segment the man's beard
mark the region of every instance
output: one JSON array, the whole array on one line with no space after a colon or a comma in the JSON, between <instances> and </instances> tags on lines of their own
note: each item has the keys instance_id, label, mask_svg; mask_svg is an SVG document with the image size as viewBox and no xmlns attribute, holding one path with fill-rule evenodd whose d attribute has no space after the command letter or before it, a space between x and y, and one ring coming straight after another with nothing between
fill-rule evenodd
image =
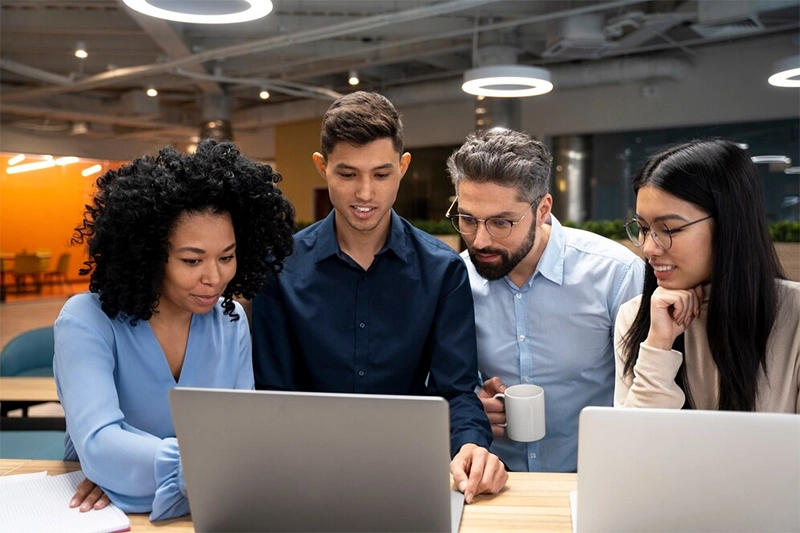
<instances>
[{"instance_id":1,"label":"man's beard","mask_svg":"<svg viewBox=\"0 0 800 533\"><path fill-rule=\"evenodd\" d=\"M510 253L506 250L502 250L490 248L480 249L475 249L468 246L468 254L479 275L486 279L491 281L500 279L506 276L514 270L517 266L528 254L534 245L535 239L535 225L531 225L529 233L526 239L517 249ZM499 263L489 264L479 261L475 255L479 253L498 254L501 258Z\"/></svg>"}]
</instances>

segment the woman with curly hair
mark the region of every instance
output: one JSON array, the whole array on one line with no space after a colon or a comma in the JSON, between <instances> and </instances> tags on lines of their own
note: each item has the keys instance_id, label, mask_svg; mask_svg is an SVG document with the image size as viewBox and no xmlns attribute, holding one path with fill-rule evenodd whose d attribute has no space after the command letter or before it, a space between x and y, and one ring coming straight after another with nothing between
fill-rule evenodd
<instances>
[{"instance_id":1,"label":"woman with curly hair","mask_svg":"<svg viewBox=\"0 0 800 533\"><path fill-rule=\"evenodd\" d=\"M275 184L281 177L269 166L244 158L233 143L205 140L191 156L166 147L155 158L147 156L101 176L96 183L97 191L72 239L74 244L87 244L89 258L80 274L90 275L89 292L70 297L56 321L54 369L59 397L66 412L67 434L65 460L79 460L86 477L99 485L84 481L71 504L87 511L103 491L125 512L150 512L151 521L189 513L178 448L167 395L174 386L253 389L254 385L249 327L242 307L232 297L253 298L270 272L281 271L283 259L293 250L294 210ZM104 506L105 497L94 506Z\"/></svg>"},{"instance_id":2,"label":"woman with curly hair","mask_svg":"<svg viewBox=\"0 0 800 533\"><path fill-rule=\"evenodd\" d=\"M615 406L800 413L800 283L786 281L769 235L759 174L748 153L731 141L707 140L687 143L651 156L634 181L637 216L626 223L629 236L647 258L643 294L621 306L617 319L616 346L617 370Z\"/></svg>"}]
</instances>

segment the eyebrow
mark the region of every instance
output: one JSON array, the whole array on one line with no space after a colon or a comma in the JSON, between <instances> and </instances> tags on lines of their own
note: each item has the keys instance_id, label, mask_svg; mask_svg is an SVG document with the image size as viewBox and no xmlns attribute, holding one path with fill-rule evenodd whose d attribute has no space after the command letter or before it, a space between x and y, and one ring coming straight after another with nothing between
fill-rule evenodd
<instances>
[{"instance_id":1,"label":"eyebrow","mask_svg":"<svg viewBox=\"0 0 800 533\"><path fill-rule=\"evenodd\" d=\"M680 215L676 214L668 214L662 215L657 217L651 221L649 221L650 223L663 222L672 220L687 221L687 219ZM637 218L645 222L649 222L647 220L641 217L637 213Z\"/></svg>"},{"instance_id":2,"label":"eyebrow","mask_svg":"<svg viewBox=\"0 0 800 533\"><path fill-rule=\"evenodd\" d=\"M190 246L185 246L175 250L176 253L185 252L200 254L206 253L206 250ZM226 252L230 251L236 247L236 243L234 242L225 248L222 252Z\"/></svg>"},{"instance_id":3,"label":"eyebrow","mask_svg":"<svg viewBox=\"0 0 800 533\"><path fill-rule=\"evenodd\" d=\"M336 171L337 170L361 170L357 167L346 163L339 163L334 167ZM389 162L380 165L375 167L369 170L373 171L378 170L393 169L394 165Z\"/></svg>"}]
</instances>

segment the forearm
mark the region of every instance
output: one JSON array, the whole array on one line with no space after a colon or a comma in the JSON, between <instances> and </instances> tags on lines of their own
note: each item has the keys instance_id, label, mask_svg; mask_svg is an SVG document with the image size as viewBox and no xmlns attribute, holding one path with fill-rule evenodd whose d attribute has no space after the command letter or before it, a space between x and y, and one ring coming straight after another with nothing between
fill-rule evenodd
<instances>
[{"instance_id":1,"label":"forearm","mask_svg":"<svg viewBox=\"0 0 800 533\"><path fill-rule=\"evenodd\" d=\"M663 350L654 348L641 344L637 361L633 369L633 376L629 375L622 376L618 370L615 387L615 406L634 407L670 408L681 408L685 401L685 394L677 384L675 380L684 356L676 350Z\"/></svg>"}]
</instances>

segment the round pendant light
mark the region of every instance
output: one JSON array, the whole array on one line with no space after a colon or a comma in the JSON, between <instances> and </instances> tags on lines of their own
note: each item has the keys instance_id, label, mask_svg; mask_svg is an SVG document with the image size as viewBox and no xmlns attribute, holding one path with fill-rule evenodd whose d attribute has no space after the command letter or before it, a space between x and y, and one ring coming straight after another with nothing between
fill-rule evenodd
<instances>
[{"instance_id":1,"label":"round pendant light","mask_svg":"<svg viewBox=\"0 0 800 533\"><path fill-rule=\"evenodd\" d=\"M166 20L188 23L205 24L225 24L245 22L264 17L272 11L273 5L270 0L209 0L199 1L149 0L122 0L128 7L143 14Z\"/></svg>"},{"instance_id":2,"label":"round pendant light","mask_svg":"<svg viewBox=\"0 0 800 533\"><path fill-rule=\"evenodd\" d=\"M466 93L478 96L497 97L524 97L541 95L550 92L553 88L550 72L546 69L537 67L517 65L491 65L467 70L464 74L464 82L461 89Z\"/></svg>"},{"instance_id":3,"label":"round pendant light","mask_svg":"<svg viewBox=\"0 0 800 533\"><path fill-rule=\"evenodd\" d=\"M768 83L774 86L781 87L800 87L800 54L783 59L775 64L775 73L768 78Z\"/></svg>"}]
</instances>

